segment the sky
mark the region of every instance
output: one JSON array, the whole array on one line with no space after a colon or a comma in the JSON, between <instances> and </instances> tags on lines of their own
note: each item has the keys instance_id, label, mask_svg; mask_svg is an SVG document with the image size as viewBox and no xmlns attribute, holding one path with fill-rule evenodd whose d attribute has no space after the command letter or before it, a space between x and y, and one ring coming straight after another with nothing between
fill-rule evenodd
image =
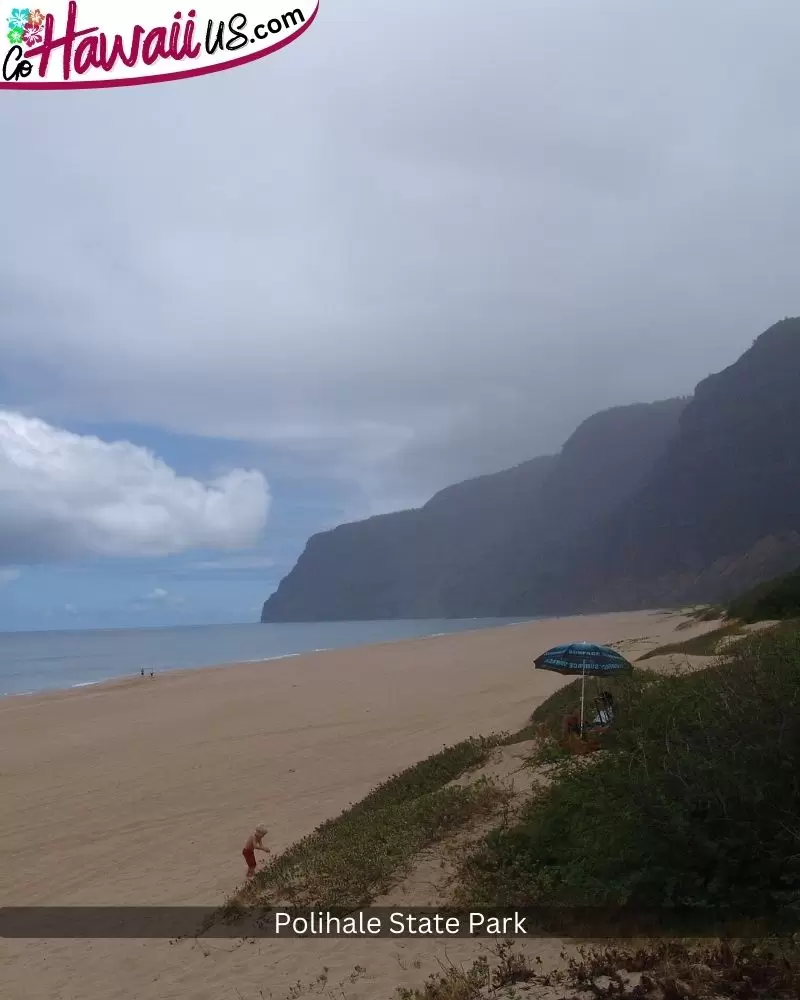
<instances>
[{"instance_id":1,"label":"sky","mask_svg":"<svg viewBox=\"0 0 800 1000\"><path fill-rule=\"evenodd\" d=\"M608 406L688 394L703 376L728 366L774 321L800 313L800 7L795 1L507 0L503 3L322 0L317 20L300 39L273 55L234 70L166 84L83 92L4 92L0 104L4 217L0 260L0 629L107 627L257 620L261 604L295 562L310 534L341 522L424 502L437 488L556 450L585 417Z\"/></svg>"}]
</instances>

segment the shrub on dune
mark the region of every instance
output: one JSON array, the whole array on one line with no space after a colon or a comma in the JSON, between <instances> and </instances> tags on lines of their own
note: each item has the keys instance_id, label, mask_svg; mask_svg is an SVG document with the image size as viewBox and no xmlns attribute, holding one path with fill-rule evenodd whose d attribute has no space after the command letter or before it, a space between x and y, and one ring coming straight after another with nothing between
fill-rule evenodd
<instances>
[{"instance_id":1,"label":"shrub on dune","mask_svg":"<svg viewBox=\"0 0 800 1000\"><path fill-rule=\"evenodd\" d=\"M642 676L628 684L610 752L596 755L589 766L565 760L548 790L530 802L520 822L512 828L495 831L465 867L462 896L473 905L540 905L629 904L648 907L679 905L775 909L800 900L800 632L750 637L711 669L683 676Z\"/></svg>"}]
</instances>

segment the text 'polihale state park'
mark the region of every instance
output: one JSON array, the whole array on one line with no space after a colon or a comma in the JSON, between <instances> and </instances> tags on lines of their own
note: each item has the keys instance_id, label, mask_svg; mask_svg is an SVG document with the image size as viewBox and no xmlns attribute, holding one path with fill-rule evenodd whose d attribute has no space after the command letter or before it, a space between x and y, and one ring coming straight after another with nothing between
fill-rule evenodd
<instances>
[{"instance_id":1,"label":"text 'polihale state park'","mask_svg":"<svg viewBox=\"0 0 800 1000\"><path fill-rule=\"evenodd\" d=\"M293 915L290 911L278 911L273 914L275 935L296 936L398 936L425 936L438 937L472 935L523 935L527 933L525 917L518 913L496 916L477 911L456 915L438 912L421 914L398 910L376 913L362 912L342 917L328 911L314 911L302 916Z\"/></svg>"}]
</instances>

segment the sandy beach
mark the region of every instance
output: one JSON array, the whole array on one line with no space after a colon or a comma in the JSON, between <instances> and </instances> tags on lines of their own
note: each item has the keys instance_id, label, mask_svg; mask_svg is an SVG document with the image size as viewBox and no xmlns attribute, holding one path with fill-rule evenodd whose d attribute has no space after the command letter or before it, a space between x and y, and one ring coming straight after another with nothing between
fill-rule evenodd
<instances>
[{"instance_id":1,"label":"sandy beach","mask_svg":"<svg viewBox=\"0 0 800 1000\"><path fill-rule=\"evenodd\" d=\"M531 670L532 656L556 642L586 638L603 643L627 640L625 651L631 658L674 638L680 616L655 611L540 621L488 630L301 656L276 661L179 672L59 693L6 699L0 702L0 904L5 905L217 904L243 881L242 841L257 821L267 822L271 849L280 850L358 799L391 774L468 735L519 729L535 706L566 681L563 677ZM2 940L0 944L0 995L11 1000L44 996L112 1000L119 997L282 998L296 980L310 980L326 965L332 982L362 964L368 972L345 989L346 997L391 997L395 985L421 982L437 948L406 941L258 941L253 944L115 940L34 942ZM476 945L460 941L447 946L451 956ZM677 635L685 639L709 626L698 625Z\"/></svg>"}]
</instances>

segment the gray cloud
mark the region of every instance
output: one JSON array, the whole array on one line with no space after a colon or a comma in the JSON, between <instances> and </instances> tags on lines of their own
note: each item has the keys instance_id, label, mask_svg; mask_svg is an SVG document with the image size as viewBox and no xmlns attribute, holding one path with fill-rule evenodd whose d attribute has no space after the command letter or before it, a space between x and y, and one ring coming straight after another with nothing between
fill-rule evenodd
<instances>
[{"instance_id":1,"label":"gray cloud","mask_svg":"<svg viewBox=\"0 0 800 1000\"><path fill-rule=\"evenodd\" d=\"M376 4L323 2L317 24L297 43L258 64L204 79L114 92L6 95L0 125L13 140L0 165L6 197L2 269L0 337L10 393L48 419L140 420L175 430L265 442L362 485L374 510L417 500L450 481L554 450L579 420L603 406L688 392L705 373L728 365L771 321L800 311L795 262L800 258L800 67L796 58L800 8L787 0L648 3L637 0L422 4Z\"/></svg>"}]
</instances>

